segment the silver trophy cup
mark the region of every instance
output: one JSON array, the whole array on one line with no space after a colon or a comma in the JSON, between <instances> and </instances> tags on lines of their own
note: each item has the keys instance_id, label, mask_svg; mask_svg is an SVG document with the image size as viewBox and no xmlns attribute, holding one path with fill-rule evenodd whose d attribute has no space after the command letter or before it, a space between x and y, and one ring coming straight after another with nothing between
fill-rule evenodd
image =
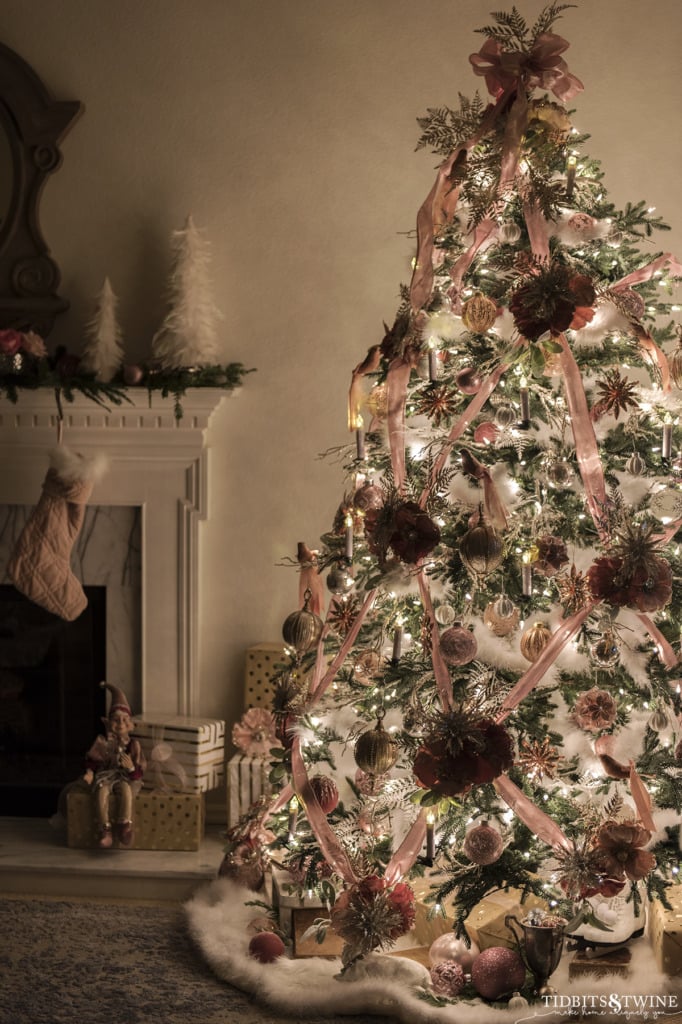
<instances>
[{"instance_id":1,"label":"silver trophy cup","mask_svg":"<svg viewBox=\"0 0 682 1024\"><path fill-rule=\"evenodd\" d=\"M522 923L513 915L506 915L505 924L511 931L517 944L519 952L526 966L534 975L536 991L541 995L554 992L547 983L549 978L558 966L562 953L566 921L555 918L556 923L545 925Z\"/></svg>"}]
</instances>

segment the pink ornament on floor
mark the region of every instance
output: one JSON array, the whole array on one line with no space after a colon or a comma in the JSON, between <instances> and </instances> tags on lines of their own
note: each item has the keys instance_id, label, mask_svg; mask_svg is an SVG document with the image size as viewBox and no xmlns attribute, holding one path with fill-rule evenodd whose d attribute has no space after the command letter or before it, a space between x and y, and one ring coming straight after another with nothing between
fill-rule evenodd
<instances>
[{"instance_id":1,"label":"pink ornament on floor","mask_svg":"<svg viewBox=\"0 0 682 1024\"><path fill-rule=\"evenodd\" d=\"M479 954L472 965L471 974L471 980L476 990L483 998L493 1001L498 999L507 993L521 988L525 982L526 972L522 959L518 953L505 947L490 947Z\"/></svg>"},{"instance_id":2,"label":"pink ornament on floor","mask_svg":"<svg viewBox=\"0 0 682 1024\"><path fill-rule=\"evenodd\" d=\"M464 987L466 980L463 968L457 963L453 961L441 961L433 966L430 971L431 982L433 989L437 994L450 998L458 996Z\"/></svg>"},{"instance_id":3,"label":"pink ornament on floor","mask_svg":"<svg viewBox=\"0 0 682 1024\"><path fill-rule=\"evenodd\" d=\"M444 961L458 963L467 974L479 953L479 947L473 942L468 947L464 940L455 936L454 932L448 932L435 939L429 949L429 962L433 966Z\"/></svg>"},{"instance_id":4,"label":"pink ornament on floor","mask_svg":"<svg viewBox=\"0 0 682 1024\"><path fill-rule=\"evenodd\" d=\"M250 941L248 949L249 955L261 963L266 964L272 963L284 954L285 948L284 944L281 938L273 932L269 931L263 931L253 936Z\"/></svg>"},{"instance_id":5,"label":"pink ornament on floor","mask_svg":"<svg viewBox=\"0 0 682 1024\"><path fill-rule=\"evenodd\" d=\"M274 717L269 710L262 708L253 708L244 713L240 721L233 726L232 735L232 743L249 756L268 758L270 749L278 745Z\"/></svg>"}]
</instances>

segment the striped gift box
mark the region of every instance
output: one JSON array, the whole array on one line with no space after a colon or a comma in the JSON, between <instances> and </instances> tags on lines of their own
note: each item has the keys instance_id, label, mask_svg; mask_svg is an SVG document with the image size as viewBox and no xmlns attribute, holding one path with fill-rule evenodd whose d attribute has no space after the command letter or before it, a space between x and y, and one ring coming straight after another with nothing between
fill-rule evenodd
<instances>
[{"instance_id":1,"label":"striped gift box","mask_svg":"<svg viewBox=\"0 0 682 1024\"><path fill-rule=\"evenodd\" d=\"M228 784L227 788L228 806L228 826L232 827L238 820L259 797L270 792L271 788L268 778L270 767L270 762L261 758L247 756L243 754L235 754L228 763Z\"/></svg>"},{"instance_id":2,"label":"striped gift box","mask_svg":"<svg viewBox=\"0 0 682 1024\"><path fill-rule=\"evenodd\" d=\"M137 719L134 734L141 744L148 762L148 769L144 781L145 788L163 788L180 789L181 785L177 765L181 766L186 776L184 789L191 792L206 792L219 786L223 782L225 755L225 721L182 716L160 716L150 715Z\"/></svg>"}]
</instances>

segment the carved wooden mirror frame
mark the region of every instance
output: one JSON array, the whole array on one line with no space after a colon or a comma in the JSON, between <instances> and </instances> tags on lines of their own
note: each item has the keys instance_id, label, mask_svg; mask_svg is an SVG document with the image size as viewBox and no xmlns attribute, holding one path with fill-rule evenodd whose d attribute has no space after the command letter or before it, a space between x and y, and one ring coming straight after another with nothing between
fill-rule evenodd
<instances>
[{"instance_id":1,"label":"carved wooden mirror frame","mask_svg":"<svg viewBox=\"0 0 682 1024\"><path fill-rule=\"evenodd\" d=\"M41 233L39 221L39 201L45 181L60 166L62 158L58 144L84 108L79 101L55 101L32 68L12 50L0 43L0 328L14 327L20 330L34 330L44 337L52 327L56 314L68 308L68 302L57 294L61 274Z\"/></svg>"}]
</instances>

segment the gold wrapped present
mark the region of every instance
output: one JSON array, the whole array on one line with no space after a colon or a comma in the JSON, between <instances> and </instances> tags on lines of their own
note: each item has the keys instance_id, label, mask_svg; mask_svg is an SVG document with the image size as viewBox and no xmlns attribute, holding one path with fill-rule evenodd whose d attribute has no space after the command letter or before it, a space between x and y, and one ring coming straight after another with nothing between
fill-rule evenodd
<instances>
[{"instance_id":1,"label":"gold wrapped present","mask_svg":"<svg viewBox=\"0 0 682 1024\"><path fill-rule=\"evenodd\" d=\"M520 922L526 918L530 910L537 908L548 910L547 902L531 893L527 895L523 903L521 903L521 890L510 889L505 891L494 892L488 895L475 906L465 921L465 928L471 941L476 943L481 951L494 946L502 946L513 949L517 948L513 933L505 926L505 916L514 914Z\"/></svg>"},{"instance_id":2,"label":"gold wrapped present","mask_svg":"<svg viewBox=\"0 0 682 1024\"><path fill-rule=\"evenodd\" d=\"M428 872L423 877L410 880L409 884L413 890L416 898L415 911L415 924L409 935L415 946L424 946L428 948L438 937L452 930L454 921L450 908L444 908L444 913L437 911L435 903L427 899L439 881L442 881L442 875L434 876Z\"/></svg>"},{"instance_id":3,"label":"gold wrapped present","mask_svg":"<svg viewBox=\"0 0 682 1024\"><path fill-rule=\"evenodd\" d=\"M143 790L136 794L134 808L134 841L124 849L176 851L198 851L204 832L204 793L167 793ZM67 796L67 845L72 848L86 849L97 847L98 833L94 810L94 799L92 793L80 789L71 791ZM114 829L114 847L119 846Z\"/></svg>"},{"instance_id":4,"label":"gold wrapped present","mask_svg":"<svg viewBox=\"0 0 682 1024\"><path fill-rule=\"evenodd\" d=\"M322 943L318 943L315 934L305 939L304 934L318 918L329 919L330 910L312 893L300 895L290 873L273 865L272 872L272 904L277 913L280 928L292 938L294 958L299 958L319 956L324 957L340 957L344 944L343 940L329 927Z\"/></svg>"},{"instance_id":5,"label":"gold wrapped present","mask_svg":"<svg viewBox=\"0 0 682 1024\"><path fill-rule=\"evenodd\" d=\"M669 976L678 976L682 974L682 885L669 887L666 894L672 906L668 911L658 899L651 901L649 908L648 923L649 935L657 963L661 971Z\"/></svg>"},{"instance_id":6,"label":"gold wrapped present","mask_svg":"<svg viewBox=\"0 0 682 1024\"><path fill-rule=\"evenodd\" d=\"M281 641L277 643L261 643L247 648L244 682L244 704L245 708L256 707L270 708L274 694L274 688L272 680L276 665L285 661L284 654L284 645Z\"/></svg>"}]
</instances>

